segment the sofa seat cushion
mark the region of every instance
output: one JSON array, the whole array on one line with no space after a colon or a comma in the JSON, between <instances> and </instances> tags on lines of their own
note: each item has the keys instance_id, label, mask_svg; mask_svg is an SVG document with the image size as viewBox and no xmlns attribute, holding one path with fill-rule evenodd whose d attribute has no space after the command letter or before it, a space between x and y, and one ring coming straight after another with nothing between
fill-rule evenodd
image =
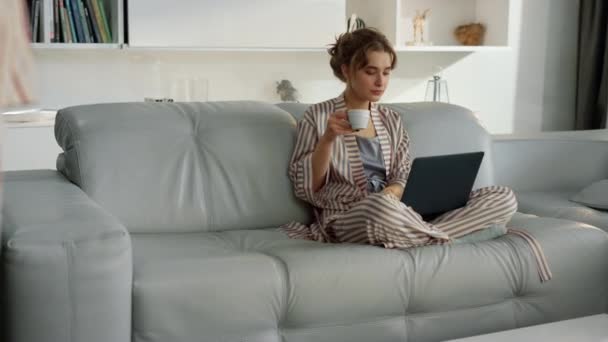
<instances>
[{"instance_id":1,"label":"sofa seat cushion","mask_svg":"<svg viewBox=\"0 0 608 342\"><path fill-rule=\"evenodd\" d=\"M133 234L134 272L133 304L134 308L133 330L136 340L192 340L196 336L232 337L235 341L245 336L249 342L253 331L259 331L259 341L277 341L278 324L288 327L359 321L364 322L376 317L403 316L404 308L406 270L412 269L410 265L404 265L409 259L406 253L386 250L376 247L346 244L334 245L292 239L275 229L179 234Z\"/></svg>"},{"instance_id":2,"label":"sofa seat cushion","mask_svg":"<svg viewBox=\"0 0 608 342\"><path fill-rule=\"evenodd\" d=\"M564 190L560 191L530 192L516 192L519 204L519 211L523 213L527 213L539 216L548 217L561 218L593 225L608 232L608 211L604 211L590 208L582 204L568 200L579 191L573 190L571 191Z\"/></svg>"},{"instance_id":3,"label":"sofa seat cushion","mask_svg":"<svg viewBox=\"0 0 608 342\"><path fill-rule=\"evenodd\" d=\"M605 310L608 275L608 234L595 228L569 221L518 214L509 225L531 232L541 242L555 278L544 284L540 283L534 259L526 243L520 237L509 235L479 243L424 247L406 250L389 250L373 246L346 244L328 244L290 239L275 229L176 234L133 234L134 259L133 331L134 341L200 340L201 335L210 340L282 341L329 341L336 336L363 336L373 332L377 341L432 341L477 334L588 314L591 307L599 313ZM466 323L472 320L479 323L472 326Z\"/></svg>"},{"instance_id":4,"label":"sofa seat cushion","mask_svg":"<svg viewBox=\"0 0 608 342\"><path fill-rule=\"evenodd\" d=\"M258 253L245 251L216 233L191 233L155 234L132 234L132 241L134 258L133 283L133 341L228 341L279 342L278 323L286 306L286 276L284 268L277 259Z\"/></svg>"}]
</instances>

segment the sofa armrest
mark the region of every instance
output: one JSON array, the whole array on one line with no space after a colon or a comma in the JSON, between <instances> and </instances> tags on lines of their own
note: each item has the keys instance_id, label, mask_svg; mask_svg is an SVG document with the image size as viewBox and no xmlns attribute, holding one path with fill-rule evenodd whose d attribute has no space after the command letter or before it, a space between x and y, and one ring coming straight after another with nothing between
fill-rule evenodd
<instances>
[{"instance_id":1,"label":"sofa armrest","mask_svg":"<svg viewBox=\"0 0 608 342\"><path fill-rule=\"evenodd\" d=\"M87 195L56 171L37 170L4 173L4 196L2 245L4 289L4 329L9 341L49 341L126 342L131 340L131 314L132 258L130 237L124 226L90 199Z\"/></svg>"},{"instance_id":2,"label":"sofa armrest","mask_svg":"<svg viewBox=\"0 0 608 342\"><path fill-rule=\"evenodd\" d=\"M495 180L497 184L509 186L518 191L532 191L579 190L595 181L608 178L608 132L605 136L582 131L578 132L546 133L533 136L518 136L510 135L494 136L493 149Z\"/></svg>"}]
</instances>

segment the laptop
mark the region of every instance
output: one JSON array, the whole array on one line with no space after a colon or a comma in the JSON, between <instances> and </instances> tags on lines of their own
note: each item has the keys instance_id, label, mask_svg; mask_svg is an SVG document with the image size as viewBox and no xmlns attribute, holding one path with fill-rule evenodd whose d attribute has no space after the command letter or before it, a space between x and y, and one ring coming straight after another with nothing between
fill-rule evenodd
<instances>
[{"instance_id":1,"label":"laptop","mask_svg":"<svg viewBox=\"0 0 608 342\"><path fill-rule=\"evenodd\" d=\"M422 216L427 222L446 212L465 206L469 198L485 152L468 153L420 157L414 159L401 201Z\"/></svg>"}]
</instances>

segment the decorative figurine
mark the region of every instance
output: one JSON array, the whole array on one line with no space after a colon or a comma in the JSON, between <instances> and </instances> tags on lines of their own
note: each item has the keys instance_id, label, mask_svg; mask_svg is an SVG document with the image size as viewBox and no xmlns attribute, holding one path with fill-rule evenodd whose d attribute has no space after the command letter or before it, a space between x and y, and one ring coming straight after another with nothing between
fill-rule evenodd
<instances>
[{"instance_id":1,"label":"decorative figurine","mask_svg":"<svg viewBox=\"0 0 608 342\"><path fill-rule=\"evenodd\" d=\"M290 102L297 102L298 100L298 94L297 90L292 84L289 80L281 80L280 82L276 82L277 86L276 89L277 94L279 94L281 101Z\"/></svg>"},{"instance_id":2,"label":"decorative figurine","mask_svg":"<svg viewBox=\"0 0 608 342\"><path fill-rule=\"evenodd\" d=\"M421 14L419 10L416 10L416 15L412 18L413 28L413 41L407 42L406 45L432 45L432 43L424 40L424 30L426 22L427 16L431 10L426 8Z\"/></svg>"}]
</instances>

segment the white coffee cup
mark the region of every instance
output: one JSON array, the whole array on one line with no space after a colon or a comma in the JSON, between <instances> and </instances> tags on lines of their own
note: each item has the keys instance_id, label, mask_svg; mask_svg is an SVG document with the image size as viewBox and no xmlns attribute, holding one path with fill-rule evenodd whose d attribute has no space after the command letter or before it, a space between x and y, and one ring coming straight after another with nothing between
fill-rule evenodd
<instances>
[{"instance_id":1,"label":"white coffee cup","mask_svg":"<svg viewBox=\"0 0 608 342\"><path fill-rule=\"evenodd\" d=\"M352 109L347 111L348 119L351 126L354 130L361 130L367 128L370 116L370 111L363 109Z\"/></svg>"}]
</instances>

